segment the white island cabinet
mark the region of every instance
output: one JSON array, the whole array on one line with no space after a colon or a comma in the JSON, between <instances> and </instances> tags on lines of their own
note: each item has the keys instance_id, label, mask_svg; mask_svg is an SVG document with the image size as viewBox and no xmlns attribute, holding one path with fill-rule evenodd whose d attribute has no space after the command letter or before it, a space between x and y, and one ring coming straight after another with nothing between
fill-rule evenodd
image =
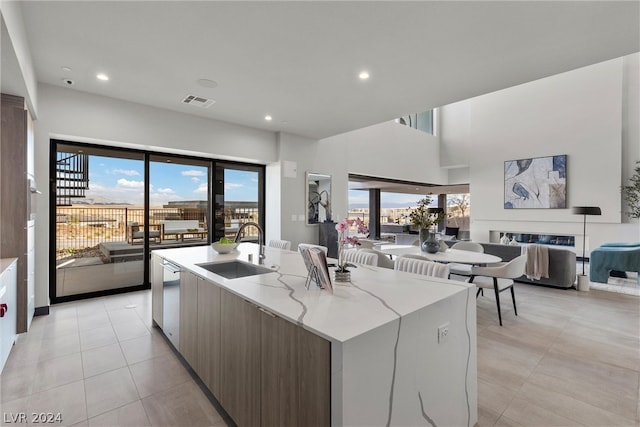
<instances>
[{"instance_id":1,"label":"white island cabinet","mask_svg":"<svg viewBox=\"0 0 640 427\"><path fill-rule=\"evenodd\" d=\"M188 306L197 312L181 316L181 331L191 331L179 341L192 367L238 425L310 425L359 426L388 425L426 426L441 425L473 426L477 420L476 308L474 286L465 283L414 275L377 267L361 266L353 269L351 283L346 286L336 285L332 293L315 287L305 289L306 270L298 252L267 248L264 266L271 269L270 273L231 279L212 273L197 264L236 260L258 260L258 246L244 242L233 253L221 255L208 246L154 251L154 263L165 259L181 267L186 286L180 293L196 303Z\"/></svg>"},{"instance_id":2,"label":"white island cabinet","mask_svg":"<svg viewBox=\"0 0 640 427\"><path fill-rule=\"evenodd\" d=\"M1 258L0 261L0 373L1 373L16 339L17 329L16 319L17 307L16 291L17 285L17 258Z\"/></svg>"}]
</instances>

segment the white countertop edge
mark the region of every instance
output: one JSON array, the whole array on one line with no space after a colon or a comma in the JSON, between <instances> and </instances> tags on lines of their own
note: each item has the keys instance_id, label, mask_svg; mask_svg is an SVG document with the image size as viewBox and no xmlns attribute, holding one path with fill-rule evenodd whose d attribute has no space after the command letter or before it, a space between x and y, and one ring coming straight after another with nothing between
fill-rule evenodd
<instances>
[{"instance_id":1,"label":"white countertop edge","mask_svg":"<svg viewBox=\"0 0 640 427\"><path fill-rule=\"evenodd\" d=\"M357 272L351 273L355 280L352 286L335 285L333 296L328 291L317 289L314 284L308 291L302 285L306 272L302 259L297 252L289 251L273 248L266 248L267 255L264 266L277 265L281 271L260 275L234 279L227 279L200 267L195 264L214 262L222 262L234 260L247 261L248 255L252 252L255 265L257 258L258 248L256 244L242 242L237 249L228 254L218 254L209 246L153 250L156 254L182 267L205 280L210 281L233 294L296 324L328 340L339 342L345 342L369 331L417 311L457 293L476 286L468 283L416 275L377 267L359 266L360 271L373 273L357 280ZM386 299L393 299L393 296L381 297L371 290L362 288L362 280L373 280L379 276L386 276L395 279L401 278L403 283L395 283L391 286L411 285L419 282L422 296L433 290L433 296L423 304L410 303L411 307L405 307L408 303L382 303ZM350 297L364 298L369 310L362 313L368 317L361 325L354 325L352 317L345 328L337 328L329 321L323 326L321 318L344 315L340 310L330 314L323 311L331 309L322 298L339 298L348 302ZM296 278L300 284L282 286L282 291L287 289L297 295L307 311L303 319L299 320L302 311L293 313L291 308L281 309L276 305L290 305L290 295L263 294L264 287L277 287L277 273ZM427 286L432 286L436 283L441 283L447 287L422 288L422 282L428 282ZM280 265L284 258L288 258L286 268ZM274 304L274 298L279 300L285 304ZM406 295L398 299L407 299ZM373 284L374 288L381 284Z\"/></svg>"}]
</instances>

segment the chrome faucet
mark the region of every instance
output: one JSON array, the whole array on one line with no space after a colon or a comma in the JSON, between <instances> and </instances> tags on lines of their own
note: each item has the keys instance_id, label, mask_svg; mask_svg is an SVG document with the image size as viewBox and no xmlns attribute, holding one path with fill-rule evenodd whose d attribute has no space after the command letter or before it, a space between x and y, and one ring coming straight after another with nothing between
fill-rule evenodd
<instances>
[{"instance_id":1,"label":"chrome faucet","mask_svg":"<svg viewBox=\"0 0 640 427\"><path fill-rule=\"evenodd\" d=\"M264 232L260 226L260 225L254 222L246 222L241 225L238 230L234 239L234 242L237 243L240 239L241 234L244 228L248 226L253 226L257 228L259 236L258 235L259 253L259 264L263 264L265 256L264 253Z\"/></svg>"}]
</instances>

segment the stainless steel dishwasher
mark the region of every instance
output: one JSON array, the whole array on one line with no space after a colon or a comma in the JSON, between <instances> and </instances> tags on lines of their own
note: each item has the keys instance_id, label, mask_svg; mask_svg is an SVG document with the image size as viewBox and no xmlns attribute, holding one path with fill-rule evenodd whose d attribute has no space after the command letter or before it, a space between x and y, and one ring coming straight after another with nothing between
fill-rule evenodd
<instances>
[{"instance_id":1,"label":"stainless steel dishwasher","mask_svg":"<svg viewBox=\"0 0 640 427\"><path fill-rule=\"evenodd\" d=\"M163 332L177 350L179 347L180 311L180 276L181 268L178 266L166 260L162 260L163 272Z\"/></svg>"}]
</instances>

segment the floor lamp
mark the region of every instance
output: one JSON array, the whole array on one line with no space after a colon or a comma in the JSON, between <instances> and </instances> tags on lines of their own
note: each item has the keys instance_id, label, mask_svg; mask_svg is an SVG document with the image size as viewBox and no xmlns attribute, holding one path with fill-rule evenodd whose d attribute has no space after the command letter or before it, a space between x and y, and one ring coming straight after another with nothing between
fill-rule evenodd
<instances>
[{"instance_id":1,"label":"floor lamp","mask_svg":"<svg viewBox=\"0 0 640 427\"><path fill-rule=\"evenodd\" d=\"M601 210L599 207L585 206L577 206L573 208L573 214L582 215L584 216L583 225L583 238L582 261L582 276L585 276L585 255L586 233L586 215L601 215ZM579 285L580 288L580 282Z\"/></svg>"}]
</instances>

